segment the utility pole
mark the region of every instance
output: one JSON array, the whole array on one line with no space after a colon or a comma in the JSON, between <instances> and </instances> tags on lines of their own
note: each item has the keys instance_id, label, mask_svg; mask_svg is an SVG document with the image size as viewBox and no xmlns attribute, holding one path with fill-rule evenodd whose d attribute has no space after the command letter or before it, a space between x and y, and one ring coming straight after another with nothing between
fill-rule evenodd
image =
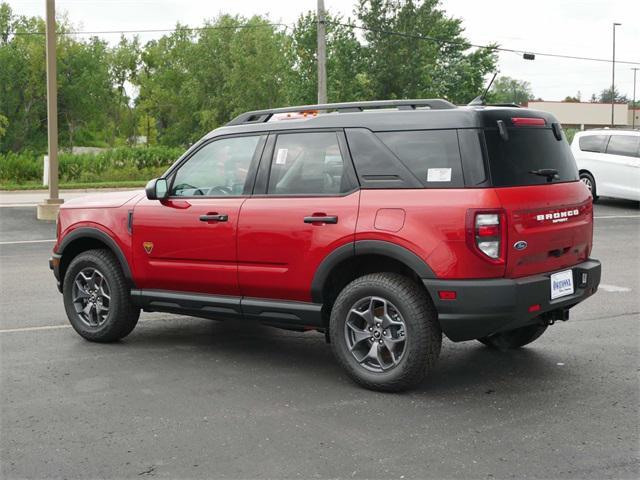
<instances>
[{"instance_id":1,"label":"utility pole","mask_svg":"<svg viewBox=\"0 0 640 480\"><path fill-rule=\"evenodd\" d=\"M633 77L633 92L632 111L632 128L635 128L636 109L636 74L637 72L640 68L635 67L631 69L634 72Z\"/></svg>"},{"instance_id":2,"label":"utility pole","mask_svg":"<svg viewBox=\"0 0 640 480\"><path fill-rule=\"evenodd\" d=\"M317 51L318 73L318 103L323 104L327 103L327 85L326 62L326 34L325 15L324 0L317 0Z\"/></svg>"},{"instance_id":3,"label":"utility pole","mask_svg":"<svg viewBox=\"0 0 640 480\"><path fill-rule=\"evenodd\" d=\"M49 197L42 203L37 205L37 218L41 220L56 220L59 207L63 200L59 198L58 181L58 137L57 114L56 37L55 6L55 0L46 0L46 56L47 78L47 117L49 169L48 181Z\"/></svg>"},{"instance_id":4,"label":"utility pole","mask_svg":"<svg viewBox=\"0 0 640 480\"><path fill-rule=\"evenodd\" d=\"M611 100L611 127L614 127L614 116L615 94L615 48L616 30L616 26L620 26L622 24L613 22L613 43L612 66L612 71Z\"/></svg>"}]
</instances>

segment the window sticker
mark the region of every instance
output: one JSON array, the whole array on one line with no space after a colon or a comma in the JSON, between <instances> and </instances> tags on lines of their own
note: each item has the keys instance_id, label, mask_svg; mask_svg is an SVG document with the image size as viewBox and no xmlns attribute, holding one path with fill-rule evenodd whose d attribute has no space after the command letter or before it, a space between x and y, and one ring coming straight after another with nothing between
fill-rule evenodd
<instances>
[{"instance_id":1,"label":"window sticker","mask_svg":"<svg viewBox=\"0 0 640 480\"><path fill-rule=\"evenodd\" d=\"M285 165L286 163L287 155L288 153L288 149L284 148L282 148L278 150L276 158L276 165Z\"/></svg>"},{"instance_id":2,"label":"window sticker","mask_svg":"<svg viewBox=\"0 0 640 480\"><path fill-rule=\"evenodd\" d=\"M427 182L450 182L451 180L452 168L429 168L427 174Z\"/></svg>"}]
</instances>

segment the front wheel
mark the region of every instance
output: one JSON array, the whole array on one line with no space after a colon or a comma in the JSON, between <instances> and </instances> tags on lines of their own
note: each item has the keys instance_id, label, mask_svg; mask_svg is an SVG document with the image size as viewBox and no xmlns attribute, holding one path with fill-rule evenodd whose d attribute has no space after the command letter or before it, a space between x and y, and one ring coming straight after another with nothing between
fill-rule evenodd
<instances>
[{"instance_id":1,"label":"front wheel","mask_svg":"<svg viewBox=\"0 0 640 480\"><path fill-rule=\"evenodd\" d=\"M547 327L546 325L532 325L494 334L477 340L488 346L502 351L519 348L533 342L541 336L546 331Z\"/></svg>"},{"instance_id":2,"label":"front wheel","mask_svg":"<svg viewBox=\"0 0 640 480\"><path fill-rule=\"evenodd\" d=\"M425 291L406 277L392 273L377 273L361 277L348 284L338 296L331 312L330 325L331 342L335 356L354 381L369 389L383 391L402 391L417 385L434 366L440 353L442 337L435 310Z\"/></svg>"},{"instance_id":3,"label":"front wheel","mask_svg":"<svg viewBox=\"0 0 640 480\"><path fill-rule=\"evenodd\" d=\"M141 310L132 304L127 283L119 263L112 253L106 250L97 249L82 252L71 261L64 278L63 289L64 305L69 321L78 334L88 340L96 342L111 342L119 340L129 334L136 326Z\"/></svg>"}]
</instances>

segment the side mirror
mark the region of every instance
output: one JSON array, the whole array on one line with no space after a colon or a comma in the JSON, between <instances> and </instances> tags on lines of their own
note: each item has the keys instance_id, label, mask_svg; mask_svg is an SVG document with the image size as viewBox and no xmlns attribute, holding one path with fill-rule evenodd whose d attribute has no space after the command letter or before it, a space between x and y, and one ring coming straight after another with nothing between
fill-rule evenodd
<instances>
[{"instance_id":1,"label":"side mirror","mask_svg":"<svg viewBox=\"0 0 640 480\"><path fill-rule=\"evenodd\" d=\"M145 188L146 195L149 200L165 200L168 196L168 187L167 180L163 178L157 178L159 179L154 179L148 182Z\"/></svg>"}]
</instances>

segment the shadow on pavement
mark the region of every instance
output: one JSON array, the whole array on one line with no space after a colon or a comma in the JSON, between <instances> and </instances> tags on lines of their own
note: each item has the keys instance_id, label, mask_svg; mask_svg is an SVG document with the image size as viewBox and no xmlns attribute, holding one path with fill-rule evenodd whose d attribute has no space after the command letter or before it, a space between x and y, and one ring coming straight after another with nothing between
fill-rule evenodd
<instances>
[{"instance_id":1,"label":"shadow on pavement","mask_svg":"<svg viewBox=\"0 0 640 480\"><path fill-rule=\"evenodd\" d=\"M165 352L189 352L198 357L199 362L230 362L247 370L266 369L274 373L281 371L291 374L293 369L299 369L301 374L314 376L316 382L348 382L346 375L333 356L330 345L325 344L324 335L314 332L288 332L250 322L243 324L202 320L197 319L192 321L181 321L143 322L144 328L139 327L133 334L115 347L127 349L160 349ZM556 357L551 354L547 355L542 347L534 345L517 350L501 352L486 347L475 341L455 344L445 339L439 363L431 375L412 393L443 396L466 389L479 390L491 394L498 384L508 383L510 393L524 393L543 388L554 388L549 383L564 378L556 366Z\"/></svg>"}]
</instances>

